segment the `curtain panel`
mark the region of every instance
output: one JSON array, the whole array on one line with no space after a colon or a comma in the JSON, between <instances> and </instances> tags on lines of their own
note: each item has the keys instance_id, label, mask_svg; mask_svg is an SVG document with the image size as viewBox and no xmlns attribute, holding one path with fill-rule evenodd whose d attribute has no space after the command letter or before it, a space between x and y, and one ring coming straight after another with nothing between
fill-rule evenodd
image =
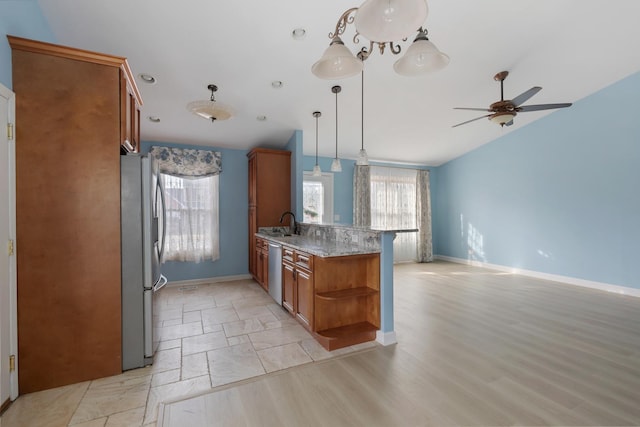
<instances>
[{"instance_id":1,"label":"curtain panel","mask_svg":"<svg viewBox=\"0 0 640 427\"><path fill-rule=\"evenodd\" d=\"M357 226L371 226L371 193L370 166L355 165L354 170L354 201L353 224Z\"/></svg>"},{"instance_id":2,"label":"curtain panel","mask_svg":"<svg viewBox=\"0 0 640 427\"><path fill-rule=\"evenodd\" d=\"M418 170L417 179L417 198L416 202L417 206L417 225L419 229L417 239L417 262L433 262L432 233L431 212L430 187L430 174L428 170Z\"/></svg>"},{"instance_id":3,"label":"curtain panel","mask_svg":"<svg viewBox=\"0 0 640 427\"><path fill-rule=\"evenodd\" d=\"M149 153L155 161L158 167L159 172L164 174L186 178L213 176L218 175L222 172L221 153L219 152L207 150L187 149L168 147L152 146Z\"/></svg>"}]
</instances>

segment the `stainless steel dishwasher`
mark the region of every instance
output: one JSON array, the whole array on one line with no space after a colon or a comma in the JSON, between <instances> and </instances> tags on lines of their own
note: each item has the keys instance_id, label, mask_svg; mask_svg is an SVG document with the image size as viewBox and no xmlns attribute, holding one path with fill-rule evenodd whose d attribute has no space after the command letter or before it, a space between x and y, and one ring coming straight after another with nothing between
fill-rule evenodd
<instances>
[{"instance_id":1,"label":"stainless steel dishwasher","mask_svg":"<svg viewBox=\"0 0 640 427\"><path fill-rule=\"evenodd\" d=\"M269 242L269 255L268 276L269 274L268 292L277 303L277 304L282 305L282 247L279 243Z\"/></svg>"}]
</instances>

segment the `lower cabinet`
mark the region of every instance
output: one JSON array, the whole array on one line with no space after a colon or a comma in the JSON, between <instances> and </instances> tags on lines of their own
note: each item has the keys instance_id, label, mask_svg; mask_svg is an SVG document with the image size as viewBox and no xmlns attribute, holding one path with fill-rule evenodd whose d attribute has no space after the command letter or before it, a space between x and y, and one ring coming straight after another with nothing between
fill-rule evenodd
<instances>
[{"instance_id":1,"label":"lower cabinet","mask_svg":"<svg viewBox=\"0 0 640 427\"><path fill-rule=\"evenodd\" d=\"M307 329L312 332L317 341L328 350L332 350L368 341L374 340L380 325L380 273L379 254L372 254L332 257L317 257L283 245L282 279L283 283L283 306Z\"/></svg>"},{"instance_id":2,"label":"lower cabinet","mask_svg":"<svg viewBox=\"0 0 640 427\"><path fill-rule=\"evenodd\" d=\"M313 319L314 287L312 267L313 256L284 246L283 251L282 279L283 281L283 305L308 331L313 331Z\"/></svg>"},{"instance_id":3,"label":"lower cabinet","mask_svg":"<svg viewBox=\"0 0 640 427\"><path fill-rule=\"evenodd\" d=\"M255 252L254 253L255 266L253 275L255 280L268 292L268 242L260 238L256 238Z\"/></svg>"}]
</instances>

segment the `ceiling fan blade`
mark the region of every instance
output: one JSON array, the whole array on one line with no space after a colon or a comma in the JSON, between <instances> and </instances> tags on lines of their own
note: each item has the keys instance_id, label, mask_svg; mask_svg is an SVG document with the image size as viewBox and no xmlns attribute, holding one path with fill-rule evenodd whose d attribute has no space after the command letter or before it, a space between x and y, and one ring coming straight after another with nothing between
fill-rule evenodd
<instances>
[{"instance_id":1,"label":"ceiling fan blade","mask_svg":"<svg viewBox=\"0 0 640 427\"><path fill-rule=\"evenodd\" d=\"M491 116L491 114L489 114L487 115L481 116L464 122L456 124L457 125L451 126L454 128L471 122L484 118Z\"/></svg>"},{"instance_id":2,"label":"ceiling fan blade","mask_svg":"<svg viewBox=\"0 0 640 427\"><path fill-rule=\"evenodd\" d=\"M492 110L485 108L475 108L457 107L452 108L454 109L463 110L478 111L482 111L491 112Z\"/></svg>"},{"instance_id":3,"label":"ceiling fan blade","mask_svg":"<svg viewBox=\"0 0 640 427\"><path fill-rule=\"evenodd\" d=\"M572 105L572 103L557 103L555 104L548 104L532 105L522 106L517 108L517 111L522 112L536 111L543 110L562 108L568 107Z\"/></svg>"},{"instance_id":4,"label":"ceiling fan blade","mask_svg":"<svg viewBox=\"0 0 640 427\"><path fill-rule=\"evenodd\" d=\"M516 107L520 105L532 97L539 92L539 91L543 88L535 86L514 98L511 101Z\"/></svg>"}]
</instances>

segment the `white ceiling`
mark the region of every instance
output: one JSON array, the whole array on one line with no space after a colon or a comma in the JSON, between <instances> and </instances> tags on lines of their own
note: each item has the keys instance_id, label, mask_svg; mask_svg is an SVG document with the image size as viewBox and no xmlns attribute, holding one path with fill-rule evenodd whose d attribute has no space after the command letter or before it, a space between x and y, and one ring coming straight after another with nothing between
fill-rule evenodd
<instances>
[{"instance_id":1,"label":"white ceiling","mask_svg":"<svg viewBox=\"0 0 640 427\"><path fill-rule=\"evenodd\" d=\"M318 79L309 70L329 44L328 35L344 10L361 4L362 0L347 2L340 0L186 0L182 1L154 0L37 0L59 44L127 57L134 74L149 73L158 79L154 86L137 81L143 98L141 139L249 150L256 145L284 146L295 129L303 130L305 155L315 154L315 110L320 110L319 155L333 157L335 153L335 97L330 88L337 83L343 87L338 99L339 117L339 157L355 159L361 143L360 76L335 82ZM504 129L483 119L454 129L450 126L484 114L480 112L453 110L454 106L485 107L500 98L499 85L492 77L503 69L511 72L505 83L505 98L512 98L535 85L544 89L525 104L574 102L616 81L640 70L640 0L547 0L427 0L430 11L426 23L431 41L452 58L448 67L435 74L414 78L397 76L392 69L395 55L374 53L365 64L365 147L372 159L431 165L438 165L538 119L551 112L530 112L517 115L514 126ZM218 84L217 101L233 106L238 115L227 121L214 123L186 112L186 103L209 98L208 83ZM350 24L342 40L354 51L358 50L351 40L355 28ZM293 28L306 28L306 37L299 42L290 36ZM270 82L281 79L284 88L273 89ZM148 115L161 117L159 125L147 121ZM266 115L267 122L256 121L257 115Z\"/></svg>"}]
</instances>

